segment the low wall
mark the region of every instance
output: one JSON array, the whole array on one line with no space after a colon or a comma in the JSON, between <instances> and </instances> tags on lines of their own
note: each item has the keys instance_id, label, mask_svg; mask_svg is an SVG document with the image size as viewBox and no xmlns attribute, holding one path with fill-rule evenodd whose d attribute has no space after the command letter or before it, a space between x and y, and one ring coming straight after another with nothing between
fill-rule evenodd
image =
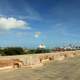
<instances>
[{"instance_id":1,"label":"low wall","mask_svg":"<svg viewBox=\"0 0 80 80\"><path fill-rule=\"evenodd\" d=\"M41 54L36 54L22 55L8 56L0 56L0 60L14 59L21 59L19 60L23 61L24 65L33 65L42 63L46 61L55 60L62 60L66 58L67 57L69 57L80 56L80 51L67 51L63 52L59 52L47 53L43 54L45 53Z\"/></svg>"}]
</instances>

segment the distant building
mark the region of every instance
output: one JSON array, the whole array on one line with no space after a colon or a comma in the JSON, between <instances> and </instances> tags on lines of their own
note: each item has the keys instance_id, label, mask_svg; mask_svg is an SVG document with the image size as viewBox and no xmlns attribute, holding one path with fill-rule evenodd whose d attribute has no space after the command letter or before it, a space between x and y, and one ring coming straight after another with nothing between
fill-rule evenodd
<instances>
[{"instance_id":1,"label":"distant building","mask_svg":"<svg viewBox=\"0 0 80 80\"><path fill-rule=\"evenodd\" d=\"M30 49L24 48L23 47L24 52L28 52L29 50Z\"/></svg>"},{"instance_id":2,"label":"distant building","mask_svg":"<svg viewBox=\"0 0 80 80\"><path fill-rule=\"evenodd\" d=\"M41 44L37 47L43 49L47 47L43 44Z\"/></svg>"}]
</instances>

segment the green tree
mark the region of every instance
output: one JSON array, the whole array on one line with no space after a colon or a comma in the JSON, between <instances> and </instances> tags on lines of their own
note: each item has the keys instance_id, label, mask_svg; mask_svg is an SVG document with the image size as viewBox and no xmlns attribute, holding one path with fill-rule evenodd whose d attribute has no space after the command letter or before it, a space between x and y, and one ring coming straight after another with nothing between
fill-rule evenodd
<instances>
[{"instance_id":1,"label":"green tree","mask_svg":"<svg viewBox=\"0 0 80 80\"><path fill-rule=\"evenodd\" d=\"M17 55L24 54L24 50L22 48L18 47L13 47L15 48L12 47L10 48L5 48L4 51L4 55Z\"/></svg>"}]
</instances>

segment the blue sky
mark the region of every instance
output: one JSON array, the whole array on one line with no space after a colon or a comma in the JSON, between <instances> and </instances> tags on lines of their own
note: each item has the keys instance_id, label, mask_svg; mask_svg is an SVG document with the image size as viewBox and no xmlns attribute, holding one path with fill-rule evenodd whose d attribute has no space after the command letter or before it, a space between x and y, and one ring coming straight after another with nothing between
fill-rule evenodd
<instances>
[{"instance_id":1,"label":"blue sky","mask_svg":"<svg viewBox=\"0 0 80 80\"><path fill-rule=\"evenodd\" d=\"M80 43L80 0L0 0L0 46L18 46L32 48L32 47L36 47L41 43L45 43L46 46L49 47L61 46L66 45L70 43L77 44L75 43Z\"/></svg>"}]
</instances>

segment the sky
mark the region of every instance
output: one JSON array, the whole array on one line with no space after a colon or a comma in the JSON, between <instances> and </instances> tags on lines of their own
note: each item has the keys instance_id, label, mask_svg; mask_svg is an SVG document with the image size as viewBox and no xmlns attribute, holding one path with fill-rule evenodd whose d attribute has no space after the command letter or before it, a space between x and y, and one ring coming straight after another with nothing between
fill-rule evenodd
<instances>
[{"instance_id":1,"label":"sky","mask_svg":"<svg viewBox=\"0 0 80 80\"><path fill-rule=\"evenodd\" d=\"M68 43L76 44L80 45L80 0L0 0L0 46L2 47L17 46L29 48L34 48L38 46L39 44L43 43L48 47L64 46L70 44Z\"/></svg>"}]
</instances>

